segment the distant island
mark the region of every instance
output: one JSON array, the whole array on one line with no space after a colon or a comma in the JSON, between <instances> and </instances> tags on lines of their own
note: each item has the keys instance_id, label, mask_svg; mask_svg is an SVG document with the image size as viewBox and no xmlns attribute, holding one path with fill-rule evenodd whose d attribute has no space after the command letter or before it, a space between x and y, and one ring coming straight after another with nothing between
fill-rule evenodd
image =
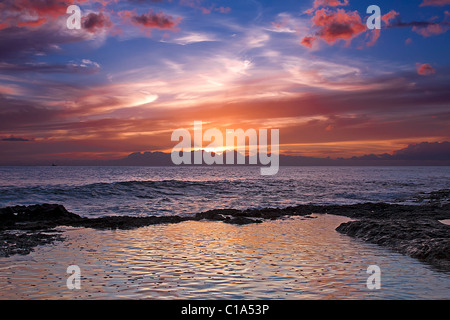
<instances>
[{"instance_id":1,"label":"distant island","mask_svg":"<svg viewBox=\"0 0 450 320\"><path fill-rule=\"evenodd\" d=\"M450 166L450 142L423 142L418 144L410 145L403 149L395 151L391 154L386 153L382 154L371 154L346 158L322 158L280 154L280 165L283 166ZM26 159L22 162L8 163L0 163L0 165L11 165L15 166L19 165L68 166L175 166L172 162L170 153L158 152L136 152L130 154L126 157L117 159L55 159L50 162L36 161ZM205 151L190 152L193 159L195 152L207 152ZM236 160L236 152L232 151ZM249 163L247 156L245 164Z\"/></svg>"}]
</instances>

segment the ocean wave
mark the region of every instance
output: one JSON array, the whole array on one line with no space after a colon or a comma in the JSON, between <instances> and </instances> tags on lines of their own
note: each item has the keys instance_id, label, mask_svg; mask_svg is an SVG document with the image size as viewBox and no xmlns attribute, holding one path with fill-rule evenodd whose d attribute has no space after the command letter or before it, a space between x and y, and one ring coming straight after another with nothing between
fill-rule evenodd
<instances>
[{"instance_id":1,"label":"ocean wave","mask_svg":"<svg viewBox=\"0 0 450 320\"><path fill-rule=\"evenodd\" d=\"M120 170L115 168L117 176L111 176L111 169L99 169L94 172L90 169L77 168L74 179L67 178L70 172L63 172L64 176L56 175L52 181L28 179L24 169L23 179L15 186L10 184L0 184L0 207L46 203L60 203L74 213L89 216L118 215L134 215L138 216L175 214L190 215L218 208L243 209L258 209L268 207L284 208L288 206L303 204L337 205L371 202L403 203L419 204L416 197L422 193L449 188L448 169L434 168L429 171L420 171L408 168L397 171L390 169L379 169L375 172L370 168L309 168L305 169L293 168L282 168L279 175L269 178L251 174L244 168L229 168L219 174L215 171L198 168L189 175L167 171L156 173L139 168L134 169L128 168L119 176ZM153 179L140 179L150 175Z\"/></svg>"}]
</instances>

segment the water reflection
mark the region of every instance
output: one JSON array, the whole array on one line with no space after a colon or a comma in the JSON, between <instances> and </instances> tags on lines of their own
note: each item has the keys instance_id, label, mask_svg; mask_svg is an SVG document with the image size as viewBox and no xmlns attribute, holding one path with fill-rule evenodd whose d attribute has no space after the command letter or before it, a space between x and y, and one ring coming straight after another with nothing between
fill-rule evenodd
<instances>
[{"instance_id":1,"label":"water reflection","mask_svg":"<svg viewBox=\"0 0 450 320\"><path fill-rule=\"evenodd\" d=\"M0 259L0 297L4 299L18 298L23 299L75 299L79 298L116 299L350 299L435 299L450 298L450 274L437 272L411 258L396 254L373 245L360 242L338 233L334 229L348 218L329 215L319 215L312 219L297 218L238 227L217 222L187 222L182 224L153 226L129 231L99 231L88 229L66 229L66 241L49 246L41 247L29 256L18 256ZM82 290L72 292L66 288L66 267L74 264L79 265L82 271ZM366 288L367 267L373 264L380 265L382 272L382 290L371 291Z\"/></svg>"}]
</instances>

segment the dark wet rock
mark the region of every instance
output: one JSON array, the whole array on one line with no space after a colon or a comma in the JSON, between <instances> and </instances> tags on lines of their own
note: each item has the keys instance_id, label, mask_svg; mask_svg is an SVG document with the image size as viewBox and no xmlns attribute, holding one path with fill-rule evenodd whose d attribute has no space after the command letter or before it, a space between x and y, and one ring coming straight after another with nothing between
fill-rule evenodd
<instances>
[{"instance_id":1,"label":"dark wet rock","mask_svg":"<svg viewBox=\"0 0 450 320\"><path fill-rule=\"evenodd\" d=\"M55 241L61 241L65 239L58 233L31 232L21 232L11 233L6 231L0 232L0 257L8 257L12 255L17 254L25 255L31 253L36 246L42 245L49 244Z\"/></svg>"},{"instance_id":2,"label":"dark wet rock","mask_svg":"<svg viewBox=\"0 0 450 320\"><path fill-rule=\"evenodd\" d=\"M245 221L256 223L260 222L260 219L268 220L279 219L286 216L294 215L294 211L290 211L290 209L266 208L268 209L248 209L243 211L232 209L222 209L212 210L205 212L196 214L195 218L200 220L204 219L214 221L222 221L230 223L230 220L240 221L244 222ZM251 218L247 220L243 218ZM240 223L234 223L237 224L242 224Z\"/></svg>"},{"instance_id":3,"label":"dark wet rock","mask_svg":"<svg viewBox=\"0 0 450 320\"><path fill-rule=\"evenodd\" d=\"M415 202L420 203L424 203L434 205L440 205L449 204L450 202L450 189L442 189L444 190L433 191L429 193L421 193L411 199Z\"/></svg>"},{"instance_id":4,"label":"dark wet rock","mask_svg":"<svg viewBox=\"0 0 450 320\"><path fill-rule=\"evenodd\" d=\"M239 216L241 213L241 211L232 209L224 209L220 210L211 210L206 212L200 213L195 214L195 219L201 220L220 221L224 221L231 216Z\"/></svg>"},{"instance_id":5,"label":"dark wet rock","mask_svg":"<svg viewBox=\"0 0 450 320\"><path fill-rule=\"evenodd\" d=\"M330 208L333 214L346 216L357 220L340 225L336 230L343 234L385 247L420 260L442 269L450 271L450 226L438 222L450 218L450 204L428 205L402 205L378 203L370 203Z\"/></svg>"},{"instance_id":6,"label":"dark wet rock","mask_svg":"<svg viewBox=\"0 0 450 320\"><path fill-rule=\"evenodd\" d=\"M374 219L364 218L360 220L348 222L340 225L336 230L341 233L372 243L382 246L423 261L444 269L450 270L450 226L442 224L436 220L428 218L423 218L419 220L405 219Z\"/></svg>"},{"instance_id":7,"label":"dark wet rock","mask_svg":"<svg viewBox=\"0 0 450 320\"><path fill-rule=\"evenodd\" d=\"M12 221L16 222L25 221L40 221L60 219L66 219L70 220L75 219L75 220L80 218L78 215L71 213L66 210L64 206L56 204L41 204L43 205L19 206L9 207L0 209L0 222L7 221Z\"/></svg>"},{"instance_id":8,"label":"dark wet rock","mask_svg":"<svg viewBox=\"0 0 450 320\"><path fill-rule=\"evenodd\" d=\"M264 222L263 221L259 219L256 219L248 218L240 216L241 217L229 218L224 221L224 222L229 224L242 225L260 223Z\"/></svg>"},{"instance_id":9,"label":"dark wet rock","mask_svg":"<svg viewBox=\"0 0 450 320\"><path fill-rule=\"evenodd\" d=\"M437 206L427 205L405 205L381 203L360 203L362 204L344 205L328 205L320 206L310 205L300 206L299 211L305 211L311 213L340 215L355 219L369 218L376 219L405 219L420 220L424 218L429 218L437 220L441 220L450 218L450 205Z\"/></svg>"},{"instance_id":10,"label":"dark wet rock","mask_svg":"<svg viewBox=\"0 0 450 320\"><path fill-rule=\"evenodd\" d=\"M61 205L53 204L41 204L43 205L19 206L9 207L0 209L0 256L6 257L15 254L29 254L37 246L63 240L63 236L51 229L61 225L66 225L83 219L79 216L69 212Z\"/></svg>"},{"instance_id":11,"label":"dark wet rock","mask_svg":"<svg viewBox=\"0 0 450 320\"><path fill-rule=\"evenodd\" d=\"M14 229L18 230L22 229L31 230L39 230L51 228L60 225L67 224L74 221L78 221L82 219L81 217L66 210L64 206L56 204L41 204L43 205L19 206L9 207L0 209L0 230L5 229Z\"/></svg>"},{"instance_id":12,"label":"dark wet rock","mask_svg":"<svg viewBox=\"0 0 450 320\"><path fill-rule=\"evenodd\" d=\"M66 224L75 227L81 227L97 229L103 230L106 229L120 229L125 230L134 229L151 225L162 224L170 224L179 223L185 221L191 220L193 219L176 216L158 217L153 216L147 217L140 217L118 216L114 216L110 217L105 217L89 219L90 218L83 218Z\"/></svg>"}]
</instances>

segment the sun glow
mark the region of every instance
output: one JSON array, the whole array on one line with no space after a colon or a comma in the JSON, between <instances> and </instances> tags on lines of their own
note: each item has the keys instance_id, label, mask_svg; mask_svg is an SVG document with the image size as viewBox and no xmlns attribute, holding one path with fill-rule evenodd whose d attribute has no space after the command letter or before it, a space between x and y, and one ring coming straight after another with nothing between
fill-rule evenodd
<instances>
[{"instance_id":1,"label":"sun glow","mask_svg":"<svg viewBox=\"0 0 450 320\"><path fill-rule=\"evenodd\" d=\"M219 146L221 147L214 147L198 148L194 148L193 151L198 151L202 150L205 152L217 154L221 155L222 154L228 151L232 151L235 149L233 148L232 148L224 146Z\"/></svg>"}]
</instances>

